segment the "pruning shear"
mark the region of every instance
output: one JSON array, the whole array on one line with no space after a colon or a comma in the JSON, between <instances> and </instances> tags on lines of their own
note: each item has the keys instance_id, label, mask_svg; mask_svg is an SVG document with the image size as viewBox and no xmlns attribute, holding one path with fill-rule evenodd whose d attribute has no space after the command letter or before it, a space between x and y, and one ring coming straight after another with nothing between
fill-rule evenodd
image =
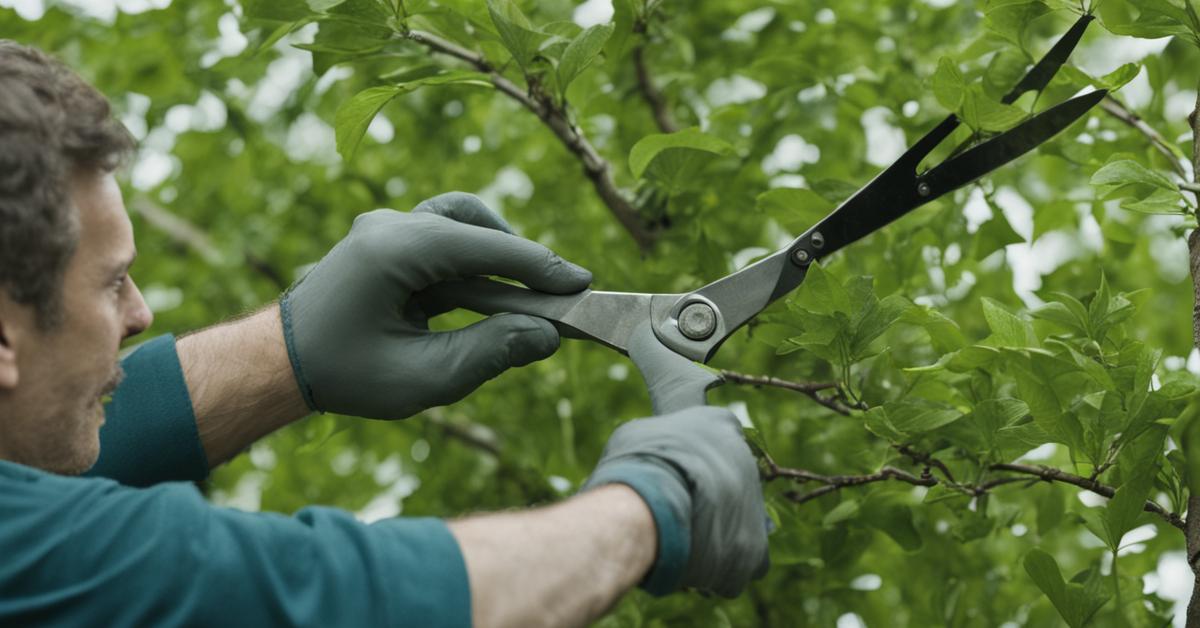
<instances>
[{"instance_id":1,"label":"pruning shear","mask_svg":"<svg viewBox=\"0 0 1200 628\"><path fill-rule=\"evenodd\" d=\"M861 189L787 246L749 266L688 293L676 294L631 293L587 290L573 295L552 295L479 277L428 288L424 297L487 315L507 312L535 315L551 321L565 337L592 340L629 356L645 378L656 415L706 403L706 391L723 382L720 376L695 364L710 361L725 340L765 308L803 283L810 264L860 239L922 205L967 184L1039 146L1074 123L1108 94L1101 89L1070 99L1033 116L1009 130L960 151L932 169L917 173L918 164L958 127L960 120L952 113ZM1076 46L1093 17L1084 15L1001 101L1009 105L1025 92L1043 90Z\"/></svg>"}]
</instances>

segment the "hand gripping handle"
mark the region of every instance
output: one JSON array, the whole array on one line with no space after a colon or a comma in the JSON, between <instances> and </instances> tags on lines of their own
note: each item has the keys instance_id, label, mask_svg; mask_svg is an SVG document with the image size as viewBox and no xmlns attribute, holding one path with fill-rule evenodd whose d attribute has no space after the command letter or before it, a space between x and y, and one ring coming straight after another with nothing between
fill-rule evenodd
<instances>
[{"instance_id":1,"label":"hand gripping handle","mask_svg":"<svg viewBox=\"0 0 1200 628\"><path fill-rule=\"evenodd\" d=\"M706 405L706 391L724 382L722 378L692 361L676 353L661 343L652 330L650 322L646 321L638 326L630 338L629 355L641 373L648 389L655 415L662 415L692 407Z\"/></svg>"}]
</instances>

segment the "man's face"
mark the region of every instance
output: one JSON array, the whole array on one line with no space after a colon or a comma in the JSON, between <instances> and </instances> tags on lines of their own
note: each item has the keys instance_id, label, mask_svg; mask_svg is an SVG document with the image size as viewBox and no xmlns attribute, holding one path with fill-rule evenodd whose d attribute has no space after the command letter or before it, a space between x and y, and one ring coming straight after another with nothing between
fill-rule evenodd
<instances>
[{"instance_id":1,"label":"man's face","mask_svg":"<svg viewBox=\"0 0 1200 628\"><path fill-rule=\"evenodd\" d=\"M77 172L72 181L72 199L78 212L81 229L78 246L64 274L62 324L49 332L38 329L34 308L14 303L0 290L0 458L62 474L78 474L93 466L99 454L99 429L104 420L103 399L114 390L122 375L117 356L121 341L146 329L153 317L127 271L136 254L131 225L117 185L111 174Z\"/></svg>"}]
</instances>

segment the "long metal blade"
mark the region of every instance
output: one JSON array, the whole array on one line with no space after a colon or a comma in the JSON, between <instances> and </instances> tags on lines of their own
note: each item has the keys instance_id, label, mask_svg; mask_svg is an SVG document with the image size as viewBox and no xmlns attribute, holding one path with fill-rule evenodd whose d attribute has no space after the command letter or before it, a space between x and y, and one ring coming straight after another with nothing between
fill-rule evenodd
<instances>
[{"instance_id":1,"label":"long metal blade","mask_svg":"<svg viewBox=\"0 0 1200 628\"><path fill-rule=\"evenodd\" d=\"M1095 18L1090 15L1083 15L1075 23L1052 48L1001 101L1006 104L1011 104L1022 94L1028 91L1040 91L1046 87L1058 70L1065 62L1080 40L1088 25Z\"/></svg>"},{"instance_id":2,"label":"long metal blade","mask_svg":"<svg viewBox=\"0 0 1200 628\"><path fill-rule=\"evenodd\" d=\"M1010 130L970 149L930 170L918 179L918 185L929 191L924 200L932 200L964 185L1034 149L1071 125L1107 96L1107 90L1097 90L1066 101L1034 116Z\"/></svg>"},{"instance_id":3,"label":"long metal blade","mask_svg":"<svg viewBox=\"0 0 1200 628\"><path fill-rule=\"evenodd\" d=\"M464 308L481 314L518 313L537 316L551 321L564 337L593 340L623 353L628 353L630 339L638 324L651 319L651 295L638 293L608 292L587 290L571 295L555 295L479 277L443 282L425 289L416 296L425 312L438 313L458 308Z\"/></svg>"}]
</instances>

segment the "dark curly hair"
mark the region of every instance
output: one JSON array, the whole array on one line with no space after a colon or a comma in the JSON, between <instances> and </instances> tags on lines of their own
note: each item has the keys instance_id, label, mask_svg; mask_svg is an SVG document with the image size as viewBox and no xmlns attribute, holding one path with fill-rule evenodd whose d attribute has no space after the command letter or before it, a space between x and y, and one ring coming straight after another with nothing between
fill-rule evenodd
<instances>
[{"instance_id":1,"label":"dark curly hair","mask_svg":"<svg viewBox=\"0 0 1200 628\"><path fill-rule=\"evenodd\" d=\"M108 100L63 63L38 50L0 39L0 286L15 302L35 307L39 327L48 331L62 322L62 284L65 270L79 240L79 220L71 199L71 175L75 169L115 170L135 146L134 138L112 115Z\"/></svg>"}]
</instances>

